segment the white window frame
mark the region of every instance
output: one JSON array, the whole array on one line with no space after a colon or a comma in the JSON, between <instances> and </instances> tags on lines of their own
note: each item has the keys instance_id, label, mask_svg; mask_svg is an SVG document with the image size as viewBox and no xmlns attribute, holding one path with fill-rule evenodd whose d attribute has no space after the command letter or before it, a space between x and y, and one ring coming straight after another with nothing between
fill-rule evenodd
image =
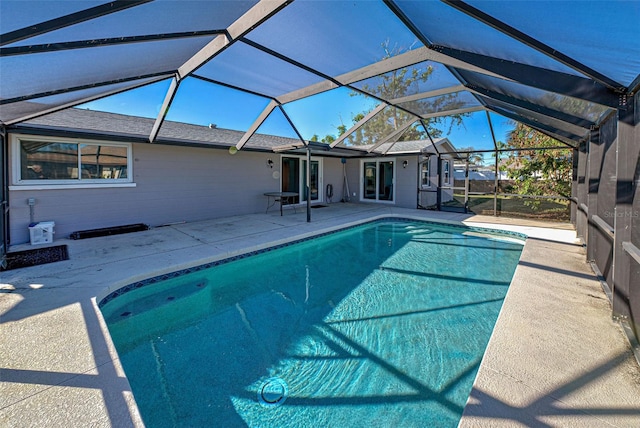
<instances>
[{"instance_id":1,"label":"white window frame","mask_svg":"<svg viewBox=\"0 0 640 428\"><path fill-rule=\"evenodd\" d=\"M131 143L112 142L108 141L86 139L64 138L37 135L21 134L12 134L11 139L12 185L9 186L9 190L33 190L56 189L89 188L120 187L134 187L137 185L133 181L133 152ZM22 179L21 174L21 141L37 141L45 143L51 143L74 144L78 145L78 154L80 153L79 146L83 144L104 146L123 147L127 149L127 178L109 179L83 179L79 173L79 178L73 179L62 179L58 180L48 179L37 180L31 179ZM79 170L81 167L79 160Z\"/></svg>"},{"instance_id":2,"label":"white window frame","mask_svg":"<svg viewBox=\"0 0 640 428\"><path fill-rule=\"evenodd\" d=\"M451 159L446 158L442 160L442 169L443 181L443 185L447 186L451 186L452 184L452 174Z\"/></svg>"},{"instance_id":3,"label":"white window frame","mask_svg":"<svg viewBox=\"0 0 640 428\"><path fill-rule=\"evenodd\" d=\"M282 162L283 158L295 158L299 159L300 165L298 184L300 190L299 201L298 205L302 204L306 204L306 200L303 200L304 192L303 185L304 181L302 163L307 161L307 155L280 155L280 171L282 171ZM311 156L310 161L313 162L318 161L318 198L315 200L311 200L312 204L322 203L324 201L323 176L323 158L321 157ZM280 176L280 189L282 189L282 173Z\"/></svg>"},{"instance_id":4,"label":"white window frame","mask_svg":"<svg viewBox=\"0 0 640 428\"><path fill-rule=\"evenodd\" d=\"M395 157L383 157L379 158L364 158L360 160L359 183L359 201L367 203L396 204L397 193L396 190L396 179L398 162ZM391 162L393 163L392 192L392 200L381 200L378 189L379 185L378 181L379 177L380 164ZM364 173L365 163L372 163L376 162L376 176L375 191L376 199L369 199L365 198L364 187Z\"/></svg>"},{"instance_id":5,"label":"white window frame","mask_svg":"<svg viewBox=\"0 0 640 428\"><path fill-rule=\"evenodd\" d=\"M420 170L420 183L422 188L431 188L432 186L431 171L431 161L432 161L431 157L428 157L426 161L422 162ZM425 178L424 171L424 167L426 164L426 170L427 174L426 177L427 181L426 185L423 181L423 178Z\"/></svg>"}]
</instances>

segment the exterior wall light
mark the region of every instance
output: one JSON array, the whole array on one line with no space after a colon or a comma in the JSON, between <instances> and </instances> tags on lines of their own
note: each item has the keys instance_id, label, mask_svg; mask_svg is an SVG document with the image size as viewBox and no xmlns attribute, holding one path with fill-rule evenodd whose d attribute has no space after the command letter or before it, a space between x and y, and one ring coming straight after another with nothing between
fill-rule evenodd
<instances>
[{"instance_id":1,"label":"exterior wall light","mask_svg":"<svg viewBox=\"0 0 640 428\"><path fill-rule=\"evenodd\" d=\"M404 160L403 163L403 168L406 168L408 165L408 160Z\"/></svg>"},{"instance_id":2,"label":"exterior wall light","mask_svg":"<svg viewBox=\"0 0 640 428\"><path fill-rule=\"evenodd\" d=\"M267 165L269 168L273 168L273 165L274 163L272 159L268 159L267 161Z\"/></svg>"}]
</instances>

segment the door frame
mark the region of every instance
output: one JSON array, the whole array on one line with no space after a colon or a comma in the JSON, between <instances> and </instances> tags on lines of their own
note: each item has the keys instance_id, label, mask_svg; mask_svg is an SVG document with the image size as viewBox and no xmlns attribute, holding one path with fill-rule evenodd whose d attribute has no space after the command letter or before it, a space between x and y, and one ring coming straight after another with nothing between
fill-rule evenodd
<instances>
[{"instance_id":1,"label":"door frame","mask_svg":"<svg viewBox=\"0 0 640 428\"><path fill-rule=\"evenodd\" d=\"M299 195L297 205L301 205L306 203L306 199L303 199L305 186L304 185L306 178L306 174L302 165L308 161L306 155L280 155L280 183L279 185L282 192L283 178L283 158L293 158L298 159L299 164L298 179L298 183ZM325 194L323 186L323 158L321 157L311 156L311 162L318 162L318 199L311 199L311 204L320 204L325 202Z\"/></svg>"},{"instance_id":2,"label":"door frame","mask_svg":"<svg viewBox=\"0 0 640 428\"><path fill-rule=\"evenodd\" d=\"M3 125L0 129L0 267L5 268L6 266L6 255L8 251L8 227L9 217L8 194L8 141L6 129Z\"/></svg>"},{"instance_id":3,"label":"door frame","mask_svg":"<svg viewBox=\"0 0 640 428\"><path fill-rule=\"evenodd\" d=\"M360 193L359 201L362 202L389 204L396 204L395 199L397 194L396 190L397 164L397 159L394 157L386 157L382 158L365 158L360 160L359 183L359 195ZM391 200L380 199L379 185L380 175L380 163L393 163L392 185L390 190L391 192ZM375 195L375 199L365 198L365 182L364 178L365 166L366 163L372 163L376 163Z\"/></svg>"}]
</instances>

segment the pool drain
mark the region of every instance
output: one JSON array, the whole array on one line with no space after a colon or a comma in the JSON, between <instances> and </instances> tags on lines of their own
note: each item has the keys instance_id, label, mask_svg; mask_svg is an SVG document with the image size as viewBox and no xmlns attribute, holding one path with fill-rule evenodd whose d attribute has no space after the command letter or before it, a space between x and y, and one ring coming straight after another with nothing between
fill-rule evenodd
<instances>
[{"instance_id":1,"label":"pool drain","mask_svg":"<svg viewBox=\"0 0 640 428\"><path fill-rule=\"evenodd\" d=\"M262 384L258 390L258 400L263 407L276 407L282 405L286 399L288 392L287 384L280 378L275 377L268 379Z\"/></svg>"}]
</instances>

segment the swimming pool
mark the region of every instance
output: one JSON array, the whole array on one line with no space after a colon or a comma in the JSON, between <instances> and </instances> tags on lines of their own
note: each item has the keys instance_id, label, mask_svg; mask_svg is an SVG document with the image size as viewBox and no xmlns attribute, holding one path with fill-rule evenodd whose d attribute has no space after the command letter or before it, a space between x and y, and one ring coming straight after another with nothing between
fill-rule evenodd
<instances>
[{"instance_id":1,"label":"swimming pool","mask_svg":"<svg viewBox=\"0 0 640 428\"><path fill-rule=\"evenodd\" d=\"M318 237L136 283L109 295L99 302L146 426L286 426L293 427L320 426L457 426L479 365L522 250L523 241L512 235L493 235L479 229L393 219L377 221Z\"/></svg>"}]
</instances>

